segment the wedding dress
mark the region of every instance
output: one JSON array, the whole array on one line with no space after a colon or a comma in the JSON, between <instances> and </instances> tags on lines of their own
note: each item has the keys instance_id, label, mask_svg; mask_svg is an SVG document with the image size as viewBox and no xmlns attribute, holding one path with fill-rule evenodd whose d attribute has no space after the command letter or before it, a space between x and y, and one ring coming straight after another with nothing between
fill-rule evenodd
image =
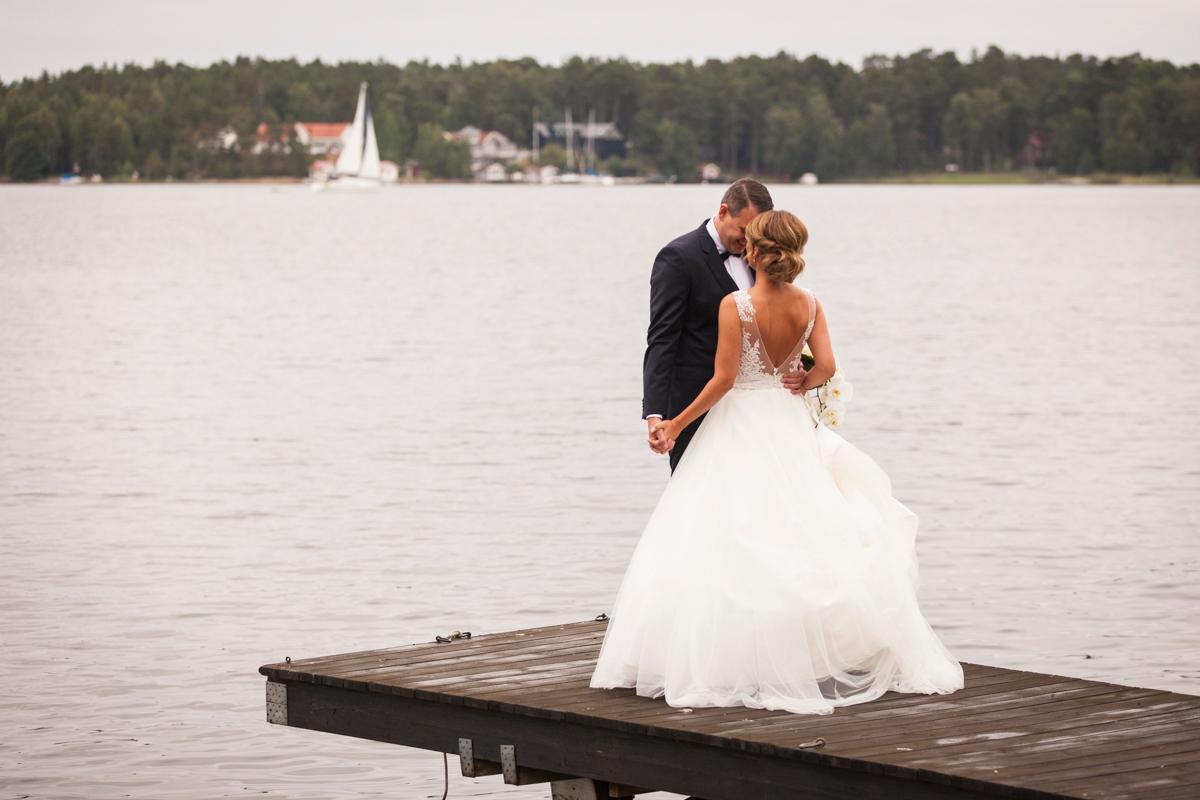
<instances>
[{"instance_id":1,"label":"wedding dress","mask_svg":"<svg viewBox=\"0 0 1200 800\"><path fill-rule=\"evenodd\" d=\"M660 697L674 707L734 706L824 714L839 706L870 701L886 692L949 693L964 686L962 669L922 616L917 602L916 515L891 496L890 480L876 462L819 421L803 397L793 395L780 384L781 374L797 367L815 317L815 297L808 291L809 324L791 354L776 368L770 361L755 320L755 308L747 291L734 294L743 331L739 370L734 387L710 409L669 481L638 542L617 593L590 686L594 688L632 687L641 696Z\"/></svg>"}]
</instances>

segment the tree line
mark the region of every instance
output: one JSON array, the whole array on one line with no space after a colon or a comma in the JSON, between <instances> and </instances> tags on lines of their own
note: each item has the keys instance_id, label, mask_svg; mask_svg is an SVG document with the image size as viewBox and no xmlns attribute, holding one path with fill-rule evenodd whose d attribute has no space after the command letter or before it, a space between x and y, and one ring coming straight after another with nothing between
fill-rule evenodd
<instances>
[{"instance_id":1,"label":"tree line","mask_svg":"<svg viewBox=\"0 0 1200 800\"><path fill-rule=\"evenodd\" d=\"M399 162L415 158L429 175L468 177L469 161L461 144L446 141L440 132L470 125L498 131L527 147L533 120L559 120L569 107L575 119L613 120L627 138L627 154L603 165L614 174L695 177L701 162L714 161L727 171L789 180L812 171L824 180L940 171L948 165L966 171L1054 170L1066 174L1114 173L1200 175L1200 65L1183 65L1131 55L1119 58L1016 56L993 47L964 61L951 52L869 57L858 69L818 57L776 56L661 64L575 58L555 67L529 59L454 64L269 60L242 57L201 68L166 64L89 67L0 85L0 169L10 180L29 180L74 170L116 178L138 173L144 179L225 178L306 174L308 157L297 148L251 152L261 122L275 138L287 134L295 121L343 121L351 119L359 81L368 80L381 156ZM240 147L222 147L217 133L229 127L239 134Z\"/></svg>"}]
</instances>

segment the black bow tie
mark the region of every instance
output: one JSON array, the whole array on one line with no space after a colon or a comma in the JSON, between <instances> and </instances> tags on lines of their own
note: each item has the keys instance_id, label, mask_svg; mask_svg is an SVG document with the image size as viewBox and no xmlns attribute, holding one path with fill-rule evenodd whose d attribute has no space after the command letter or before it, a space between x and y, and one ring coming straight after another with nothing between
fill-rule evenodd
<instances>
[{"instance_id":1,"label":"black bow tie","mask_svg":"<svg viewBox=\"0 0 1200 800\"><path fill-rule=\"evenodd\" d=\"M734 253L729 251L719 253L719 257L720 257L724 260L730 257L734 257L741 258L743 254L741 253Z\"/></svg>"}]
</instances>

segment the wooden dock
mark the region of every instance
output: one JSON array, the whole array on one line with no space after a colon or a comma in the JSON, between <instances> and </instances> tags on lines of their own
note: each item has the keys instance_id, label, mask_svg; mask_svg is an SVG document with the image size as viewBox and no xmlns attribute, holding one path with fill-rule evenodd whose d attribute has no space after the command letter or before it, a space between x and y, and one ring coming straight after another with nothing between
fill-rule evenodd
<instances>
[{"instance_id":1,"label":"wooden dock","mask_svg":"<svg viewBox=\"0 0 1200 800\"><path fill-rule=\"evenodd\" d=\"M265 665L268 719L272 722L458 755L464 776L501 775L507 784L548 783L548 795L561 800L626 797L658 789L713 800L867 800L987 798L1127 798L1141 800L1197 800L1200 796L1200 697L965 663L966 688L945 696L887 694L878 700L818 716L737 708L678 709L628 691L587 688L607 622L591 621Z\"/></svg>"}]
</instances>

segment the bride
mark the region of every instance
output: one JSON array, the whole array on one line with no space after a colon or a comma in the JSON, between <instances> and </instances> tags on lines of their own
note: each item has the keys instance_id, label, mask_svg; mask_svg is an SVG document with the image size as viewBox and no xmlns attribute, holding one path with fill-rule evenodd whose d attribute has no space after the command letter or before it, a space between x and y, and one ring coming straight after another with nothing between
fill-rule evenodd
<instances>
[{"instance_id":1,"label":"bride","mask_svg":"<svg viewBox=\"0 0 1200 800\"><path fill-rule=\"evenodd\" d=\"M759 277L753 288L727 295L720 304L714 376L692 403L662 428L669 443L698 417L708 412L670 479L637 544L618 591L590 687L633 687L638 695L660 697L675 707L734 706L824 714L839 706L870 701L886 692L949 693L964 686L962 669L924 619L917 604L916 516L892 496L889 478L872 459L818 421L805 399L782 386L781 375L800 369L801 351L807 342L814 359L802 388L817 388L836 371L824 308L811 292L791 284L803 269L808 230L796 216L784 211L767 211L755 217L746 229L746 259Z\"/></svg>"}]
</instances>

